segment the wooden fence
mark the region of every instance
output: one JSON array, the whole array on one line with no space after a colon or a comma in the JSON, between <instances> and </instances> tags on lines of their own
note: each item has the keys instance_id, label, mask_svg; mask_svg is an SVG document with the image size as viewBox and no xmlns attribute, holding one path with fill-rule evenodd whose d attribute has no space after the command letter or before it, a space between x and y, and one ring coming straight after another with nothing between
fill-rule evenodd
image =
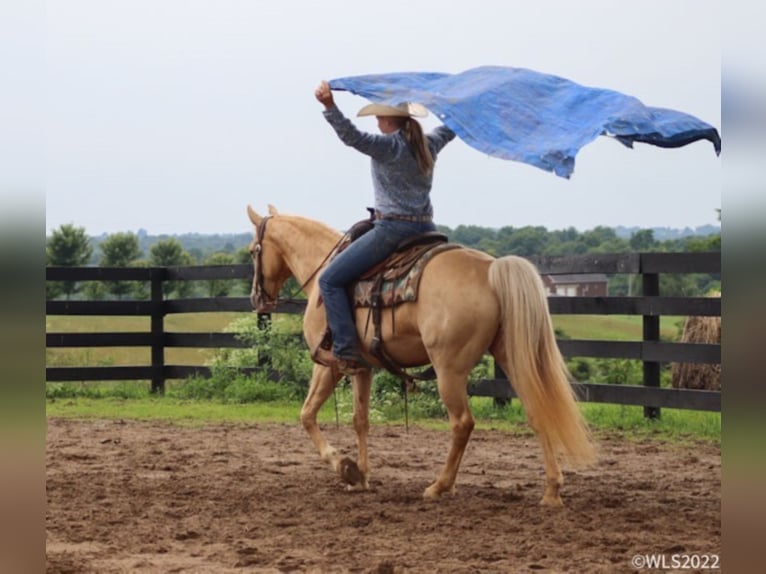
<instances>
[{"instance_id":1,"label":"wooden fence","mask_svg":"<svg viewBox=\"0 0 766 574\"><path fill-rule=\"evenodd\" d=\"M665 297L660 294L660 274L720 273L721 257L719 252L701 253L659 253L591 254L579 256L530 258L542 274L600 273L641 275L641 296L617 297L576 297L552 296L547 300L552 314L577 315L640 315L643 319L643 336L641 341L558 340L559 347L566 357L623 358L640 360L643 364L643 386L616 385L595 383L574 383L583 401L644 406L646 416L658 417L661 407L715 411L721 408L721 392L660 388L660 364L673 362L721 364L720 344L664 342L660 340L660 316L721 316L721 299L712 297ZM46 333L46 347L151 347L151 364L144 366L112 366L46 367L46 381L150 380L153 392L164 392L165 380L210 375L209 367L170 365L165 363L164 349L176 347L203 348L224 348L245 346L233 333L178 333L165 331L164 318L169 314L209 312L247 312L252 310L248 297L163 299L163 284L168 281L247 279L252 277L251 265L156 268L47 267L46 281L143 281L151 284L150 300L100 301L46 301L46 315L147 316L151 318L150 332ZM495 379L472 382L469 386L469 394L506 400L515 396L503 373L497 370ZM306 304L300 300L280 301L276 313L302 313Z\"/></svg>"}]
</instances>

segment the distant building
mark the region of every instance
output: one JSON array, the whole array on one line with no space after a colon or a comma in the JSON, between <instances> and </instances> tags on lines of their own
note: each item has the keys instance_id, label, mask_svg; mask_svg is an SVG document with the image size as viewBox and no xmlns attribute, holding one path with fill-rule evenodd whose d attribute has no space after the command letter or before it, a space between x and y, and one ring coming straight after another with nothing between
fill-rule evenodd
<instances>
[{"instance_id":1,"label":"distant building","mask_svg":"<svg viewBox=\"0 0 766 574\"><path fill-rule=\"evenodd\" d=\"M541 276L547 294L558 296L577 296L588 297L607 296L608 292L608 277L603 274L543 274Z\"/></svg>"}]
</instances>

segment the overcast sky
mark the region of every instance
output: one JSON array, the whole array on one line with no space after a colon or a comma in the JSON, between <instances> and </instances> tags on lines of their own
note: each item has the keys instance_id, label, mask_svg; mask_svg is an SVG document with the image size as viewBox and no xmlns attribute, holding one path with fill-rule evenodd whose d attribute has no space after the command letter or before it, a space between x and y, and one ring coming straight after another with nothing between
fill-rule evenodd
<instances>
[{"instance_id":1,"label":"overcast sky","mask_svg":"<svg viewBox=\"0 0 766 574\"><path fill-rule=\"evenodd\" d=\"M47 137L46 232L70 222L83 227L91 235L144 228L150 233L237 233L251 230L245 211L248 202L263 213L270 202L282 211L310 216L342 229L364 217L372 199L368 158L342 145L324 119L312 92L320 80L362 74L414 71L456 72L482 65L521 67L558 75L588 86L613 89L637 97L646 105L680 110L721 128L721 55L719 2L715 0L616 2L611 0L457 1L434 0L370 2L327 0L320 2L237 0L71 0L47 3ZM456 139L439 156L432 193L436 222L450 227L469 223L487 227L541 225L551 229L591 229L596 226L684 227L718 223L716 209L721 207L721 160L706 140L675 150L639 144L632 150L603 136L580 150L572 178L567 180L529 165L488 157ZM337 104L351 118L366 100L345 93L336 93ZM376 131L374 118L354 119L363 130ZM428 117L424 126L433 128L437 120Z\"/></svg>"}]
</instances>

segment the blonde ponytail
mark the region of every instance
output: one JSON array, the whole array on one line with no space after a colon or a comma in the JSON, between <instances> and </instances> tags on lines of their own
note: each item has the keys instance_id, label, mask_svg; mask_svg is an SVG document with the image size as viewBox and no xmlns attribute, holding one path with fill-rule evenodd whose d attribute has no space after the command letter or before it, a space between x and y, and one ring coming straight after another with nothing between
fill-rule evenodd
<instances>
[{"instance_id":1,"label":"blonde ponytail","mask_svg":"<svg viewBox=\"0 0 766 574\"><path fill-rule=\"evenodd\" d=\"M410 117L405 120L404 130L405 136L413 152L418 166L423 174L428 175L432 173L435 162L430 150L427 139L424 135L420 122Z\"/></svg>"}]
</instances>

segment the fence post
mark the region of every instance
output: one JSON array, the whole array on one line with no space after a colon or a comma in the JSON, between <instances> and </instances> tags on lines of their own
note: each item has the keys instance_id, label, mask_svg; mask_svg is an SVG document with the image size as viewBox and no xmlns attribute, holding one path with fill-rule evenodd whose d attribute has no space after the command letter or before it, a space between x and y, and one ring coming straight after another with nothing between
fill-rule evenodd
<instances>
[{"instance_id":1,"label":"fence post","mask_svg":"<svg viewBox=\"0 0 766 574\"><path fill-rule=\"evenodd\" d=\"M643 342L658 342L660 339L660 316L643 315ZM660 363L651 361L643 361L643 385L649 387L660 387ZM655 273L642 273L642 294L644 297L649 296L659 296L659 274ZM644 406L644 414L645 418L654 419L659 419L661 415L660 407Z\"/></svg>"},{"instance_id":2,"label":"fence post","mask_svg":"<svg viewBox=\"0 0 766 574\"><path fill-rule=\"evenodd\" d=\"M165 277L165 268L154 268L151 273L151 333L152 337L151 356L152 375L151 382L151 393L164 395L165 389L164 364L164 314L163 281Z\"/></svg>"},{"instance_id":3,"label":"fence post","mask_svg":"<svg viewBox=\"0 0 766 574\"><path fill-rule=\"evenodd\" d=\"M495 360L494 362L494 379L499 380L509 380L506 374L498 364ZM510 407L512 400L511 398L494 397L493 402L496 407Z\"/></svg>"},{"instance_id":4,"label":"fence post","mask_svg":"<svg viewBox=\"0 0 766 574\"><path fill-rule=\"evenodd\" d=\"M270 313L258 313L257 325L259 330L265 330L271 327L272 318ZM263 352L263 349L258 349L258 367L265 369L269 369L271 366L271 357L270 353Z\"/></svg>"}]
</instances>

